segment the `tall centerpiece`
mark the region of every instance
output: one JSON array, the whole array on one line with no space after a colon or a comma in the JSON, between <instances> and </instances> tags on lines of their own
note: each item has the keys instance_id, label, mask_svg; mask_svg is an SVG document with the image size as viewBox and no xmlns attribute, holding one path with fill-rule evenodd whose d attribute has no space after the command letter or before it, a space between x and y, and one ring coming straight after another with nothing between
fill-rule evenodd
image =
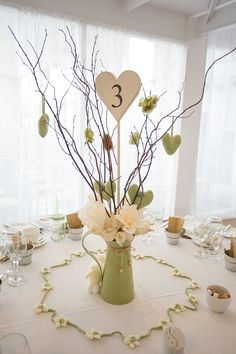
<instances>
[{"instance_id":1,"label":"tall centerpiece","mask_svg":"<svg viewBox=\"0 0 236 354\"><path fill-rule=\"evenodd\" d=\"M168 155L174 154L181 143L181 135L174 135L173 127L178 119L189 117L192 113L192 108L202 102L208 72L216 62L236 50L235 48L213 62L206 72L203 83L202 91L199 99L187 108L181 109L182 99L182 91L178 92L178 101L175 107L161 117L153 119L151 114L157 105L163 94L157 95L144 95L139 100L139 106L143 113L143 118L139 127L132 130L121 136L121 126L126 112L140 92L141 80L136 72L129 70L125 71L117 78L110 72L101 72L98 67L98 53L96 49L97 37L95 40L88 66L80 58L75 41L69 29L61 31L68 49L68 54L73 61L69 75L63 74L65 87L64 94L59 98L57 94L56 86L51 80L41 64L47 39L47 30L45 34L41 48L37 51L31 42L29 54L11 29L10 30L20 49L20 57L24 65L28 67L34 77L37 89L42 99L42 114L38 121L38 129L41 137L46 137L49 126L54 130L60 146L65 153L70 157L74 166L89 187L91 194L86 205L79 212L79 217L87 227L90 233L101 236L107 242L107 253L104 262L98 260L86 247L83 240L84 247L96 261L100 273L99 284L101 297L106 301L113 304L122 304L130 302L134 296L131 256L130 254L132 241L137 235L147 233L150 229L150 223L144 218L143 211L152 201L154 196L152 190L145 190L145 182L148 177L158 145L161 141ZM63 105L70 90L76 90L83 99L83 113L86 118L86 125L84 131L84 148L79 147L81 138L76 134L83 123L77 116L73 116L66 126L63 117ZM126 179L122 176L121 142L129 139L130 149L136 149L136 164L132 167Z\"/></svg>"}]
</instances>

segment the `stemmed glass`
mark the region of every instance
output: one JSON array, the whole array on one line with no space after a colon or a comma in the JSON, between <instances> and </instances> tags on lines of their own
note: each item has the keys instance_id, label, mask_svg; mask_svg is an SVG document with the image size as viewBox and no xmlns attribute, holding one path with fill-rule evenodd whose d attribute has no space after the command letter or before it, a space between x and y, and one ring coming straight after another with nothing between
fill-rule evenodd
<instances>
[{"instance_id":1,"label":"stemmed glass","mask_svg":"<svg viewBox=\"0 0 236 354\"><path fill-rule=\"evenodd\" d=\"M207 255L203 248L203 244L209 235L210 228L209 223L206 219L200 219L197 219L194 226L194 230L196 235L200 242L200 248L199 250L194 252L194 256L198 257L199 258L203 258L207 256Z\"/></svg>"},{"instance_id":2,"label":"stemmed glass","mask_svg":"<svg viewBox=\"0 0 236 354\"><path fill-rule=\"evenodd\" d=\"M0 353L3 354L31 354L31 350L28 342L26 337L23 335L19 333L10 333L0 337Z\"/></svg>"},{"instance_id":3,"label":"stemmed glass","mask_svg":"<svg viewBox=\"0 0 236 354\"><path fill-rule=\"evenodd\" d=\"M25 253L27 248L27 244L26 242L22 231L17 231L15 232L7 232L6 235L6 244L8 252L9 258L11 259L12 263L13 270L12 274L8 275L7 280L8 285L13 286L17 286L22 285L25 283L26 279L20 274L19 275L18 266L23 254Z\"/></svg>"},{"instance_id":4,"label":"stemmed glass","mask_svg":"<svg viewBox=\"0 0 236 354\"><path fill-rule=\"evenodd\" d=\"M7 251L6 248L6 244L5 233L2 231L0 231L0 258L4 257L5 256ZM0 279L5 280L6 280L7 276L6 273L0 273Z\"/></svg>"},{"instance_id":5,"label":"stemmed glass","mask_svg":"<svg viewBox=\"0 0 236 354\"><path fill-rule=\"evenodd\" d=\"M153 229L152 231L148 232L148 233L143 239L144 242L149 243L154 243L158 241L159 229L161 224L163 220L164 214L164 209L159 210L153 209L148 209L145 214L144 216L150 223Z\"/></svg>"}]
</instances>

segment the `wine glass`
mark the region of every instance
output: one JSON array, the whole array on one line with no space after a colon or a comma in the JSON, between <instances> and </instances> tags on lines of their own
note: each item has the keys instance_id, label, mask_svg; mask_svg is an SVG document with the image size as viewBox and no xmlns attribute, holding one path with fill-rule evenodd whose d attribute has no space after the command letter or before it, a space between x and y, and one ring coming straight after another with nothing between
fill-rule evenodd
<instances>
[{"instance_id":1,"label":"wine glass","mask_svg":"<svg viewBox=\"0 0 236 354\"><path fill-rule=\"evenodd\" d=\"M13 270L12 274L8 275L7 280L7 284L11 286L17 286L22 285L25 283L26 279L20 274L19 275L18 266L23 254L25 253L27 248L27 244L24 237L23 232L19 230L20 231L12 232L6 232L6 244L8 252L9 258L10 258L12 262L12 266Z\"/></svg>"},{"instance_id":2,"label":"wine glass","mask_svg":"<svg viewBox=\"0 0 236 354\"><path fill-rule=\"evenodd\" d=\"M222 222L222 218L217 216L211 216L213 217L209 217L207 220L210 226L210 233L220 232L222 230L223 226Z\"/></svg>"},{"instance_id":3,"label":"wine glass","mask_svg":"<svg viewBox=\"0 0 236 354\"><path fill-rule=\"evenodd\" d=\"M145 213L145 217L150 223L153 230L149 231L146 236L147 237L143 238L143 241L147 243L154 243L158 241L158 237L156 237L160 234L159 229L161 224L163 220L164 214L164 209L159 209L161 210L155 209L148 209Z\"/></svg>"},{"instance_id":4,"label":"wine glass","mask_svg":"<svg viewBox=\"0 0 236 354\"><path fill-rule=\"evenodd\" d=\"M3 354L31 354L31 350L28 342L26 337L23 335L19 333L9 333L11 334L7 334L0 337L0 353Z\"/></svg>"},{"instance_id":5,"label":"wine glass","mask_svg":"<svg viewBox=\"0 0 236 354\"><path fill-rule=\"evenodd\" d=\"M194 256L198 257L199 258L203 258L207 256L207 253L204 251L203 246L204 241L208 238L209 234L210 228L209 224L207 220L203 218L198 218L195 222L194 228L195 234L200 243L200 248L199 250L194 252Z\"/></svg>"},{"instance_id":6,"label":"wine glass","mask_svg":"<svg viewBox=\"0 0 236 354\"><path fill-rule=\"evenodd\" d=\"M5 257L7 252L6 245L5 233L4 231L0 231L0 258ZM5 280L6 280L7 277L6 273L0 273L0 279Z\"/></svg>"}]
</instances>

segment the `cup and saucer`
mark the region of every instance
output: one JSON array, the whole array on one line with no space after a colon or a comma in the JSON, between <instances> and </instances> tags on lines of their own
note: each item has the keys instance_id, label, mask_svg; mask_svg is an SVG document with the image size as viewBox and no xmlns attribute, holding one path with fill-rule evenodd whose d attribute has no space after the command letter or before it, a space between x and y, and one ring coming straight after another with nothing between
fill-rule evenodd
<instances>
[{"instance_id":1,"label":"cup and saucer","mask_svg":"<svg viewBox=\"0 0 236 354\"><path fill-rule=\"evenodd\" d=\"M36 226L29 223L14 223L10 224L5 224L4 226L6 230L6 231L10 231L19 230L23 231L24 235L24 237L27 243L32 244L34 248L37 248L42 246L47 242L46 238L40 231L40 227L36 227Z\"/></svg>"}]
</instances>

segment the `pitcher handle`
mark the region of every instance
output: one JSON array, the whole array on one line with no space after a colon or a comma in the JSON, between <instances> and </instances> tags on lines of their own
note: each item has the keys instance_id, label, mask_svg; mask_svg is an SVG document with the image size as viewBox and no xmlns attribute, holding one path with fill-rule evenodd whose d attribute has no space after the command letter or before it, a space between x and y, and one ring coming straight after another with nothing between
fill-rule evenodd
<instances>
[{"instance_id":1,"label":"pitcher handle","mask_svg":"<svg viewBox=\"0 0 236 354\"><path fill-rule=\"evenodd\" d=\"M103 275L103 273L102 268L99 262L95 256L93 252L88 250L84 243L86 237L90 234L92 233L89 231L85 233L82 239L82 246L86 253L88 253L90 256L91 257L93 258L99 267L101 274L102 277Z\"/></svg>"}]
</instances>

